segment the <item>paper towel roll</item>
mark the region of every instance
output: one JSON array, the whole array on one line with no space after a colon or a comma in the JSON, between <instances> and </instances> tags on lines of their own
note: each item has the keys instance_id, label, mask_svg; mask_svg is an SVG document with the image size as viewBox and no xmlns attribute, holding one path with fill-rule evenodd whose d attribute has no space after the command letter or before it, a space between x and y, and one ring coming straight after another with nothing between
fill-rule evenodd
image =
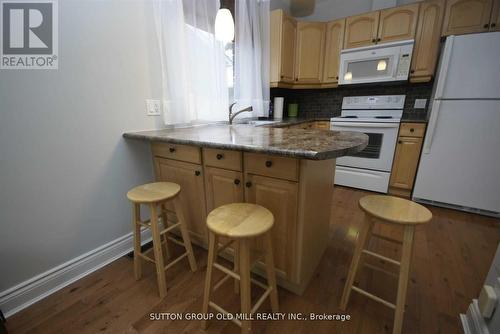
<instances>
[{"instance_id":1,"label":"paper towel roll","mask_svg":"<svg viewBox=\"0 0 500 334\"><path fill-rule=\"evenodd\" d=\"M274 106L273 111L274 115L274 119L282 119L283 117L283 113L284 97L275 97L274 100Z\"/></svg>"}]
</instances>

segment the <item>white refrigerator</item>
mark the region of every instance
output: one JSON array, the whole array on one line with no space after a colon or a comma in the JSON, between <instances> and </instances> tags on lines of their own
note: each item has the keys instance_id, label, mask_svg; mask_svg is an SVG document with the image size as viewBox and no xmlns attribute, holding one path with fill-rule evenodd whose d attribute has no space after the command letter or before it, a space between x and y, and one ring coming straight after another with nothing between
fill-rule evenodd
<instances>
[{"instance_id":1,"label":"white refrigerator","mask_svg":"<svg viewBox=\"0 0 500 334\"><path fill-rule=\"evenodd\" d=\"M430 106L430 117L414 187L413 200L420 202L500 217L500 32L485 33L448 37L443 48Z\"/></svg>"}]
</instances>

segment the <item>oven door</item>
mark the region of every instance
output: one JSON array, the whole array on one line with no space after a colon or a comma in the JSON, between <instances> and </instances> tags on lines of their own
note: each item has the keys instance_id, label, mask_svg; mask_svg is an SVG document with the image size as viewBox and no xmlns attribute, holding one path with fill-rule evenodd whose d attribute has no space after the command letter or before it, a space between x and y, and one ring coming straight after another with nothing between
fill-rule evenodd
<instances>
[{"instance_id":1,"label":"oven door","mask_svg":"<svg viewBox=\"0 0 500 334\"><path fill-rule=\"evenodd\" d=\"M331 122L331 130L340 131L351 131L362 132L369 136L369 141L367 147L361 151L352 155L348 155L343 157L337 158L337 165L390 172L392 167L393 158L398 134L399 123L373 123L343 122Z\"/></svg>"}]
</instances>

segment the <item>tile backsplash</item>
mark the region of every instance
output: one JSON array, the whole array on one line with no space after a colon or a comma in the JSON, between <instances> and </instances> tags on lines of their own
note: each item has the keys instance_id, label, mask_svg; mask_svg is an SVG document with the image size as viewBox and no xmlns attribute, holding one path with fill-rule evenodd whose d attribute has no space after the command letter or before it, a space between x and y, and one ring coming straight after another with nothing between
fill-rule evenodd
<instances>
[{"instance_id":1,"label":"tile backsplash","mask_svg":"<svg viewBox=\"0 0 500 334\"><path fill-rule=\"evenodd\" d=\"M344 96L388 95L406 95L403 118L421 120L425 120L432 90L432 82L430 83L416 84L381 85L349 87L343 87L327 89L295 89L271 88L271 101L276 97L281 96L285 98L284 115L286 115L287 103L298 103L299 107L299 117L330 117L339 116L341 111L342 100ZM415 99L427 99L426 109L414 109L414 105Z\"/></svg>"}]
</instances>

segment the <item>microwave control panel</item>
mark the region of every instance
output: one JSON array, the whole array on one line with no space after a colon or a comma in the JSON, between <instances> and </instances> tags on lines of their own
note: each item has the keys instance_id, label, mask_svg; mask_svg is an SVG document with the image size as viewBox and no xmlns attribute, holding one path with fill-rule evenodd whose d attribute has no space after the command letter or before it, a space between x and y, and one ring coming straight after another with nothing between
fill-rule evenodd
<instances>
[{"instance_id":1,"label":"microwave control panel","mask_svg":"<svg viewBox=\"0 0 500 334\"><path fill-rule=\"evenodd\" d=\"M406 53L402 53L399 57L399 60L397 68L397 79L407 79L409 72L411 59L410 54Z\"/></svg>"}]
</instances>

